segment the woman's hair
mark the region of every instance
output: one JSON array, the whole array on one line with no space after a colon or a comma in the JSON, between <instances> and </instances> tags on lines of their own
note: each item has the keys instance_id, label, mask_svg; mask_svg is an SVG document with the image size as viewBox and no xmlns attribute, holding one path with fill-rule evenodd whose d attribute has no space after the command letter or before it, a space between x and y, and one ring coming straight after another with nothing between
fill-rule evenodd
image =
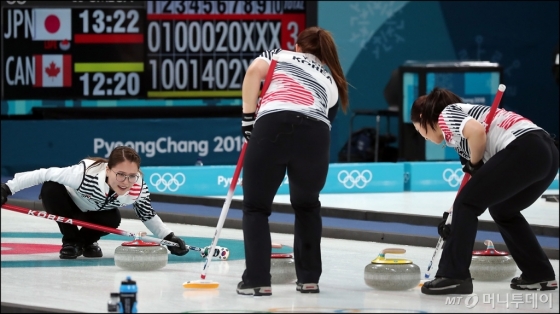
<instances>
[{"instance_id":1,"label":"woman's hair","mask_svg":"<svg viewBox=\"0 0 560 314\"><path fill-rule=\"evenodd\" d=\"M411 109L411 121L414 123L419 123L421 127L428 131L428 126L435 130L439 117L444 108L449 105L462 102L462 100L459 96L448 90L441 88L435 87L429 94L418 97L414 102Z\"/></svg>"},{"instance_id":2,"label":"woman's hair","mask_svg":"<svg viewBox=\"0 0 560 314\"><path fill-rule=\"evenodd\" d=\"M140 167L141 159L137 152L133 149L127 146L116 146L112 151L108 159L103 158L99 157L88 157L86 158L96 161L88 167L88 169L94 167L103 163L107 163L110 170L111 169L118 164L119 164L125 161L129 161L137 164L138 167Z\"/></svg>"},{"instance_id":3,"label":"woman's hair","mask_svg":"<svg viewBox=\"0 0 560 314\"><path fill-rule=\"evenodd\" d=\"M331 33L321 28L315 26L304 29L299 35L296 42L301 48L302 52L312 54L318 58L327 65L330 70L338 89L340 101L343 112L346 112L349 103L348 96L348 84L344 75L344 73L340 64L335 43Z\"/></svg>"}]
</instances>

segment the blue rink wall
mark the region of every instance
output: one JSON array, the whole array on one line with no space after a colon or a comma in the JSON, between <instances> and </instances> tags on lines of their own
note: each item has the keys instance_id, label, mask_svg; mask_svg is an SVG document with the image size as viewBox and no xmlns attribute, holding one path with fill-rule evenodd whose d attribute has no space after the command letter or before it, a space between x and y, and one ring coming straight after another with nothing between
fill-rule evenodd
<instances>
[{"instance_id":1,"label":"blue rink wall","mask_svg":"<svg viewBox=\"0 0 560 314\"><path fill-rule=\"evenodd\" d=\"M460 162L404 162L402 163L362 163L330 164L326 183L322 193L364 193L418 191L457 191L463 177ZM235 166L187 166L185 167L146 167L142 168L145 179L152 193L199 196L226 195L232 181ZM289 179L285 175L277 194L289 194ZM558 189L558 174L550 187L550 189ZM243 190L237 187L234 194L241 195ZM237 184L242 186L242 172Z\"/></svg>"},{"instance_id":2,"label":"blue rink wall","mask_svg":"<svg viewBox=\"0 0 560 314\"><path fill-rule=\"evenodd\" d=\"M240 120L235 118L178 118L176 119L88 120L1 120L1 167L3 176L12 176L16 173L42 168L71 166L88 156L108 157L110 151L117 145L127 145L136 149L142 159L142 171L152 192L186 195L226 195L243 142L240 132ZM433 162L362 163L334 163L340 146L333 142L331 146L331 162L326 184L322 193L361 193L417 191L456 191L463 177L459 161ZM278 194L289 194L289 183L286 177L279 188ZM192 166L199 158L205 164L201 167ZM558 190L558 175L550 188ZM242 194L242 189L236 189L236 194Z\"/></svg>"},{"instance_id":3,"label":"blue rink wall","mask_svg":"<svg viewBox=\"0 0 560 314\"><path fill-rule=\"evenodd\" d=\"M1 120L1 171L3 176L12 176L18 172L50 167L63 167L75 164L85 157L96 156L107 158L114 147L124 145L134 148L139 154L142 160L142 166L183 166L194 165L198 158L206 165L236 165L243 142L240 118L170 118L168 119L134 119L76 120ZM343 144L332 141L330 155L330 162L336 162L338 153ZM336 132L336 122L331 131Z\"/></svg>"}]
</instances>

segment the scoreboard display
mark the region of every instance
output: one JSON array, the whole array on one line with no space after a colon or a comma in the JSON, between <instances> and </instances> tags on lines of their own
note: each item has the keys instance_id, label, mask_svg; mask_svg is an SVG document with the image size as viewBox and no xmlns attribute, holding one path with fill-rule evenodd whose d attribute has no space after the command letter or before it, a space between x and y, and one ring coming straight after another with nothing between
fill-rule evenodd
<instances>
[{"instance_id":1,"label":"scoreboard display","mask_svg":"<svg viewBox=\"0 0 560 314\"><path fill-rule=\"evenodd\" d=\"M53 99L77 100L82 99L179 99L240 97L243 77L251 61L265 50L280 48L294 51L297 35L308 25L309 3L304 1L1 1L2 27L1 49L2 69L2 100Z\"/></svg>"}]
</instances>

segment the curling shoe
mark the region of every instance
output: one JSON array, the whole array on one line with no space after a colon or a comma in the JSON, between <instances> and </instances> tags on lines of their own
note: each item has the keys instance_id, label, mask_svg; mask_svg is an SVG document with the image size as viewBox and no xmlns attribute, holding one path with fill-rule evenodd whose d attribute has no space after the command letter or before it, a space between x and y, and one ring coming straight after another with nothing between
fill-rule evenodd
<instances>
[{"instance_id":1,"label":"curling shoe","mask_svg":"<svg viewBox=\"0 0 560 314\"><path fill-rule=\"evenodd\" d=\"M298 291L302 293L318 293L320 292L319 285L315 283L302 283L296 282L296 291Z\"/></svg>"},{"instance_id":2,"label":"curling shoe","mask_svg":"<svg viewBox=\"0 0 560 314\"><path fill-rule=\"evenodd\" d=\"M424 294L433 295L456 294L472 294L473 290L472 277L464 280L454 279L442 277L436 277L434 280L425 282L420 291Z\"/></svg>"},{"instance_id":3,"label":"curling shoe","mask_svg":"<svg viewBox=\"0 0 560 314\"><path fill-rule=\"evenodd\" d=\"M270 296L272 295L272 291L270 286L252 287L248 287L242 280L238 285L236 290L238 294L242 295L255 296Z\"/></svg>"},{"instance_id":4,"label":"curling shoe","mask_svg":"<svg viewBox=\"0 0 560 314\"><path fill-rule=\"evenodd\" d=\"M97 242L94 242L94 243L87 245L84 246L83 251L83 256L89 258L99 258L103 256L103 255L102 251Z\"/></svg>"},{"instance_id":5,"label":"curling shoe","mask_svg":"<svg viewBox=\"0 0 560 314\"><path fill-rule=\"evenodd\" d=\"M75 259L79 256L83 254L83 250L81 245L80 244L72 243L63 243L62 248L59 253L59 258L62 259Z\"/></svg>"},{"instance_id":6,"label":"curling shoe","mask_svg":"<svg viewBox=\"0 0 560 314\"><path fill-rule=\"evenodd\" d=\"M520 277L516 277L511 280L510 288L517 290L538 290L542 291L547 290L553 290L557 289L557 281L553 278L550 280L542 280L538 281L525 279L522 274Z\"/></svg>"}]
</instances>

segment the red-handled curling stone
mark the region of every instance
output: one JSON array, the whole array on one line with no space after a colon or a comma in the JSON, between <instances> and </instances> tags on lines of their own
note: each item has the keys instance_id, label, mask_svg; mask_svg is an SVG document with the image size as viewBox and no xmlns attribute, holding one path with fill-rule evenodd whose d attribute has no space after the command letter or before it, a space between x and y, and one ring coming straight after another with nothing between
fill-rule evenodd
<instances>
[{"instance_id":1,"label":"red-handled curling stone","mask_svg":"<svg viewBox=\"0 0 560 314\"><path fill-rule=\"evenodd\" d=\"M485 240L484 244L487 245L487 249L483 250L473 251L473 254L470 269L471 277L478 281L496 281L509 280L514 277L517 271L517 266L515 262L508 252L495 250L493 243L489 240Z\"/></svg>"},{"instance_id":2,"label":"red-handled curling stone","mask_svg":"<svg viewBox=\"0 0 560 314\"><path fill-rule=\"evenodd\" d=\"M297 278L295 271L295 263L294 259L293 254L276 253L271 253L271 267L270 271L272 284L286 284L295 282Z\"/></svg>"},{"instance_id":3,"label":"red-handled curling stone","mask_svg":"<svg viewBox=\"0 0 560 314\"><path fill-rule=\"evenodd\" d=\"M167 265L168 259L168 253L167 248L157 243L145 242L138 238L133 241L125 242L115 249L114 257L115 265L123 269L139 271L148 271L160 269Z\"/></svg>"}]
</instances>

